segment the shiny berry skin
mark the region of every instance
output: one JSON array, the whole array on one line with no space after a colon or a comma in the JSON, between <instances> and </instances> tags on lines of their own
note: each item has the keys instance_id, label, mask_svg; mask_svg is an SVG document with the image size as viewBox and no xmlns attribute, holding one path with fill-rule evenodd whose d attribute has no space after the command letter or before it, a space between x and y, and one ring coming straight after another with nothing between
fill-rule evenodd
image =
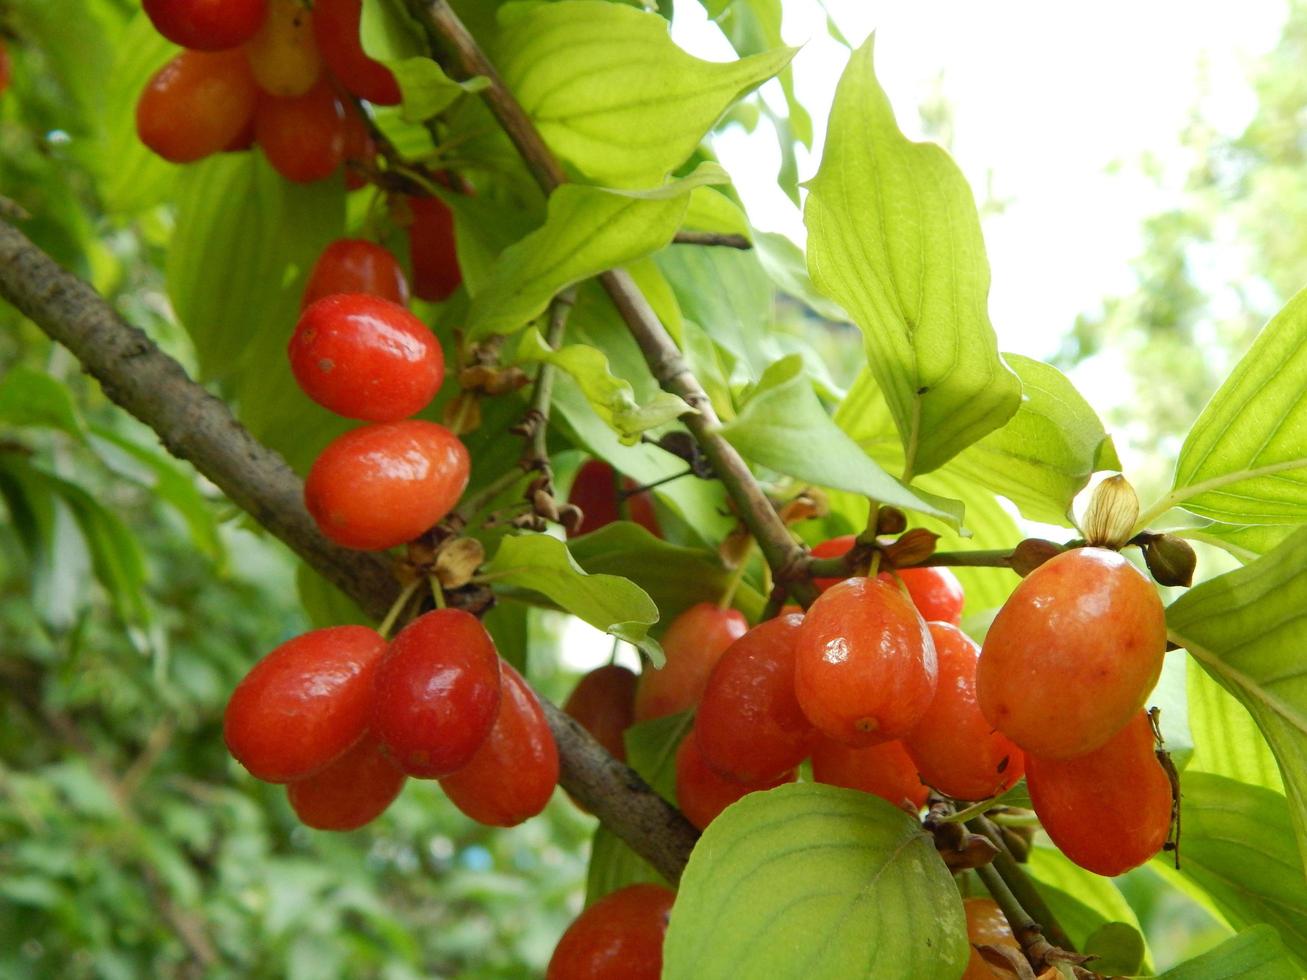
<instances>
[{"instance_id":1,"label":"shiny berry skin","mask_svg":"<svg viewBox=\"0 0 1307 980\"><path fill-rule=\"evenodd\" d=\"M376 243L361 239L338 239L327 246L317 260L310 274L301 303L302 310L318 300L331 295L345 293L361 293L382 298L402 306L407 304L409 297L408 283L401 266L389 251Z\"/></svg>"},{"instance_id":2,"label":"shiny berry skin","mask_svg":"<svg viewBox=\"0 0 1307 980\"><path fill-rule=\"evenodd\" d=\"M1057 555L1030 573L1016 588L995 619L983 643L977 675L977 699L988 721L1028 753L1049 758L1070 758L1102 746L1136 714L1155 685L1163 663L1166 641L1163 607L1153 584L1121 555L1104 549L1082 548Z\"/></svg>"},{"instance_id":3,"label":"shiny berry skin","mask_svg":"<svg viewBox=\"0 0 1307 980\"><path fill-rule=\"evenodd\" d=\"M914 605L924 620L948 623L955 626L960 623L965 599L962 587L956 576L950 569L943 567L911 567L899 570L895 573L905 586ZM882 577L893 579L889 573L882 573Z\"/></svg>"},{"instance_id":4,"label":"shiny berry skin","mask_svg":"<svg viewBox=\"0 0 1307 980\"><path fill-rule=\"evenodd\" d=\"M374 629L352 625L313 630L284 643L262 658L235 688L225 709L223 737L232 755L256 777L269 782L286 782L311 776L341 756L365 734L370 710L373 680L387 644Z\"/></svg>"},{"instance_id":5,"label":"shiny berry skin","mask_svg":"<svg viewBox=\"0 0 1307 980\"><path fill-rule=\"evenodd\" d=\"M369 57L362 48L360 37L360 23L363 0L315 0L313 16L317 46L328 68L352 95L378 105L399 105L402 94L394 75L385 65Z\"/></svg>"},{"instance_id":6,"label":"shiny berry skin","mask_svg":"<svg viewBox=\"0 0 1307 980\"><path fill-rule=\"evenodd\" d=\"M666 659L664 666L658 669L646 668L640 677L635 700L635 719L645 721L687 710L698 703L714 666L726 648L746 632L749 626L742 613L733 609L722 609L713 603L700 603L684 611L672 621L661 640Z\"/></svg>"},{"instance_id":7,"label":"shiny berry skin","mask_svg":"<svg viewBox=\"0 0 1307 980\"><path fill-rule=\"evenodd\" d=\"M761 783L743 783L725 778L708 766L698 749L696 733L692 730L679 746L675 761L677 804L690 823L702 830L727 807L752 792L770 789L796 780L797 773L793 770Z\"/></svg>"},{"instance_id":8,"label":"shiny berry skin","mask_svg":"<svg viewBox=\"0 0 1307 980\"><path fill-rule=\"evenodd\" d=\"M900 808L907 799L917 810L924 806L929 792L919 779L916 768L902 743L896 739L863 748L854 748L833 740L823 738L818 741L812 753L812 768L814 781L871 793Z\"/></svg>"},{"instance_id":9,"label":"shiny berry skin","mask_svg":"<svg viewBox=\"0 0 1307 980\"><path fill-rule=\"evenodd\" d=\"M935 695L917 727L902 740L923 781L944 794L961 800L978 801L1001 793L1015 784L1024 772L1024 753L986 720L976 703L975 680L979 648L967 635L951 624L934 622L928 624L935 647L939 673Z\"/></svg>"},{"instance_id":10,"label":"shiny berry skin","mask_svg":"<svg viewBox=\"0 0 1307 980\"><path fill-rule=\"evenodd\" d=\"M299 0L268 0L267 14L259 30L243 48L252 72L260 88L267 94L281 98L290 98L302 95L314 87L322 75L322 61L313 34L313 13Z\"/></svg>"},{"instance_id":11,"label":"shiny berry skin","mask_svg":"<svg viewBox=\"0 0 1307 980\"><path fill-rule=\"evenodd\" d=\"M462 280L455 244L453 214L443 202L433 197L407 197L407 201L412 214L412 221L408 229L412 270L412 283L414 294L425 301L443 302L458 288Z\"/></svg>"},{"instance_id":12,"label":"shiny berry skin","mask_svg":"<svg viewBox=\"0 0 1307 980\"><path fill-rule=\"evenodd\" d=\"M489 735L501 704L501 664L491 637L475 616L458 609L438 609L418 617L395 636L375 676L371 726L393 760L409 775L425 778L444 777L468 764Z\"/></svg>"},{"instance_id":13,"label":"shiny berry skin","mask_svg":"<svg viewBox=\"0 0 1307 980\"><path fill-rule=\"evenodd\" d=\"M1121 731L1101 747L1077 758L1059 760L1027 755L1026 780L1032 804L1046 833L1070 860L1090 871L1111 878L1145 862L1160 850L1168 837L1172 808L1171 782L1156 755L1152 728L1146 712L1138 711Z\"/></svg>"},{"instance_id":14,"label":"shiny berry skin","mask_svg":"<svg viewBox=\"0 0 1307 980\"><path fill-rule=\"evenodd\" d=\"M573 718L615 758L621 761L627 759L623 733L634 721L634 701L638 677L631 670L619 665L605 665L583 676L564 703L563 710Z\"/></svg>"},{"instance_id":15,"label":"shiny berry skin","mask_svg":"<svg viewBox=\"0 0 1307 980\"><path fill-rule=\"evenodd\" d=\"M214 53L184 51L162 67L148 82L137 101L135 117L138 136L144 145L164 159L174 163L190 163L223 150L240 136L254 113L258 96L255 84L239 51Z\"/></svg>"},{"instance_id":16,"label":"shiny berry skin","mask_svg":"<svg viewBox=\"0 0 1307 980\"><path fill-rule=\"evenodd\" d=\"M975 947L979 945L1002 947L1023 956L1021 948L1000 908L991 898L968 898L963 902L967 926L968 940L972 947L966 970L960 980L990 980L1016 978L1017 973L986 961Z\"/></svg>"},{"instance_id":17,"label":"shiny berry skin","mask_svg":"<svg viewBox=\"0 0 1307 980\"><path fill-rule=\"evenodd\" d=\"M411 541L439 522L455 505L469 481L470 461L466 447L447 429L435 423L412 419L404 421L372 424L347 432L329 443L312 466L305 482L305 502L323 534L340 545L361 550L381 550Z\"/></svg>"},{"instance_id":18,"label":"shiny berry skin","mask_svg":"<svg viewBox=\"0 0 1307 980\"><path fill-rule=\"evenodd\" d=\"M254 115L256 139L269 163L286 179L300 183L309 183L330 177L342 164L345 141L345 108L339 96L325 82L296 97L286 98L263 96Z\"/></svg>"},{"instance_id":19,"label":"shiny berry skin","mask_svg":"<svg viewBox=\"0 0 1307 980\"><path fill-rule=\"evenodd\" d=\"M251 39L263 24L267 11L267 0L143 0L143 8L158 32L168 40L185 48L206 51L224 50L236 47Z\"/></svg>"},{"instance_id":20,"label":"shiny berry skin","mask_svg":"<svg viewBox=\"0 0 1307 980\"><path fill-rule=\"evenodd\" d=\"M610 465L600 460L592 459L585 462L579 469L570 490L568 500L582 510L584 516L581 524L572 536L578 536L592 532L619 520L628 519L643 526L656 537L661 537L661 530L655 514L650 493L643 491L625 498L626 515L623 519L618 487L618 476ZM628 478L620 477L620 485L624 491L634 488L638 485Z\"/></svg>"},{"instance_id":21,"label":"shiny berry skin","mask_svg":"<svg viewBox=\"0 0 1307 980\"><path fill-rule=\"evenodd\" d=\"M660 980L663 942L675 896L671 889L655 884L636 884L614 891L582 912L563 934L548 965L546 980Z\"/></svg>"},{"instance_id":22,"label":"shiny berry skin","mask_svg":"<svg viewBox=\"0 0 1307 980\"><path fill-rule=\"evenodd\" d=\"M853 578L845 580L822 593L808 610L796 646L795 691L807 718L826 736L856 747L907 735L922 717L936 690L937 666L934 646L923 620L898 587L881 579Z\"/></svg>"},{"instance_id":23,"label":"shiny berry skin","mask_svg":"<svg viewBox=\"0 0 1307 980\"><path fill-rule=\"evenodd\" d=\"M844 535L821 542L811 548L812 558L823 559L841 557L849 552L856 542L856 535ZM814 577L812 582L819 592L823 592L842 580L837 578Z\"/></svg>"},{"instance_id":24,"label":"shiny berry skin","mask_svg":"<svg viewBox=\"0 0 1307 980\"><path fill-rule=\"evenodd\" d=\"M748 783L760 783L788 773L809 756L818 736L797 702L794 692L794 663L796 638L803 619L801 615L785 615L763 622L746 633L725 650L710 674L695 717L695 732L700 753L707 764L725 777Z\"/></svg>"},{"instance_id":25,"label":"shiny berry skin","mask_svg":"<svg viewBox=\"0 0 1307 980\"><path fill-rule=\"evenodd\" d=\"M466 765L439 781L450 800L466 815L483 824L504 827L514 826L541 812L549 801L558 782L559 758L555 741L538 699L521 676L510 664L502 662L502 701L490 733Z\"/></svg>"},{"instance_id":26,"label":"shiny berry skin","mask_svg":"<svg viewBox=\"0 0 1307 980\"><path fill-rule=\"evenodd\" d=\"M290 804L302 823L314 829L333 831L352 831L369 823L384 812L402 789L406 776L384 753L375 737L367 735L341 757L316 774L288 784L287 793Z\"/></svg>"},{"instance_id":27,"label":"shiny berry skin","mask_svg":"<svg viewBox=\"0 0 1307 980\"><path fill-rule=\"evenodd\" d=\"M293 374L303 391L319 405L348 418L380 422L400 421L426 408L443 382L444 364L442 349L430 330L404 307L385 299L360 293L332 294L313 303L302 313L289 344L289 356Z\"/></svg>"}]
</instances>

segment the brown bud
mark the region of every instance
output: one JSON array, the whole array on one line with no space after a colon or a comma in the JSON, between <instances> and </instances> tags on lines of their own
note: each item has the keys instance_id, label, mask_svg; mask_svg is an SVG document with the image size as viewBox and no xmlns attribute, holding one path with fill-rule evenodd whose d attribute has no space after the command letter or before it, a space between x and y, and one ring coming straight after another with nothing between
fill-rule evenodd
<instances>
[{"instance_id":1,"label":"brown bud","mask_svg":"<svg viewBox=\"0 0 1307 980\"><path fill-rule=\"evenodd\" d=\"M915 528L906 532L896 541L883 547L883 551L890 564L896 567L908 567L917 565L934 554L939 535L923 528Z\"/></svg>"},{"instance_id":2,"label":"brown bud","mask_svg":"<svg viewBox=\"0 0 1307 980\"><path fill-rule=\"evenodd\" d=\"M877 535L894 535L901 534L907 527L907 517L901 510L891 507L881 507L878 513L876 531Z\"/></svg>"},{"instance_id":3,"label":"brown bud","mask_svg":"<svg viewBox=\"0 0 1307 980\"><path fill-rule=\"evenodd\" d=\"M1095 489L1082 522L1082 530L1087 545L1118 550L1132 537L1135 523L1139 515L1139 500L1131 484L1121 474L1104 479Z\"/></svg>"},{"instance_id":4,"label":"brown bud","mask_svg":"<svg viewBox=\"0 0 1307 980\"><path fill-rule=\"evenodd\" d=\"M552 495L543 489L538 489L532 495L531 500L533 509L536 514L550 521L561 523L556 503Z\"/></svg>"},{"instance_id":5,"label":"brown bud","mask_svg":"<svg viewBox=\"0 0 1307 980\"><path fill-rule=\"evenodd\" d=\"M584 513L579 507L570 503L565 503L558 507L559 520L569 535L574 534L579 530L584 520Z\"/></svg>"},{"instance_id":6,"label":"brown bud","mask_svg":"<svg viewBox=\"0 0 1307 980\"><path fill-rule=\"evenodd\" d=\"M442 416L444 424L458 436L477 430L481 424L481 411L479 399L474 392L464 391L445 404Z\"/></svg>"},{"instance_id":7,"label":"brown bud","mask_svg":"<svg viewBox=\"0 0 1307 980\"><path fill-rule=\"evenodd\" d=\"M1144 542L1143 549L1146 565L1156 581L1161 585L1189 587L1192 583L1196 562L1196 555L1189 543L1183 539L1170 534L1159 534Z\"/></svg>"},{"instance_id":8,"label":"brown bud","mask_svg":"<svg viewBox=\"0 0 1307 980\"><path fill-rule=\"evenodd\" d=\"M829 511L829 505L825 494L820 490L813 488L805 488L799 495L781 506L778 513L783 523L789 525L813 518L825 516Z\"/></svg>"},{"instance_id":9,"label":"brown bud","mask_svg":"<svg viewBox=\"0 0 1307 980\"><path fill-rule=\"evenodd\" d=\"M747 557L753 541L751 534L745 526L739 525L728 534L719 547L719 555L724 565L729 568L737 568Z\"/></svg>"},{"instance_id":10,"label":"brown bud","mask_svg":"<svg viewBox=\"0 0 1307 980\"><path fill-rule=\"evenodd\" d=\"M440 551L436 558L434 571L442 587L448 589L457 588L467 583L485 560L485 551L480 542L474 538L453 538Z\"/></svg>"},{"instance_id":11,"label":"brown bud","mask_svg":"<svg viewBox=\"0 0 1307 980\"><path fill-rule=\"evenodd\" d=\"M947 867L955 873L989 864L999 849L987 838L978 834L967 833L956 848L941 849L940 854Z\"/></svg>"},{"instance_id":12,"label":"brown bud","mask_svg":"<svg viewBox=\"0 0 1307 980\"><path fill-rule=\"evenodd\" d=\"M1013 551L1009 564L1011 568L1023 577L1062 551L1062 547L1056 543L1043 539L1031 538L1021 541Z\"/></svg>"}]
</instances>

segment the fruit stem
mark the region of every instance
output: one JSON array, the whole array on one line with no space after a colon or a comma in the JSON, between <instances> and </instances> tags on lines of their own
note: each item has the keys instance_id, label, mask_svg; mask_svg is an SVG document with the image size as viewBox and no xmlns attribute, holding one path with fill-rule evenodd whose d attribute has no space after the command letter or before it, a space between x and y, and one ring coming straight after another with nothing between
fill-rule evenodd
<instances>
[{"instance_id":1,"label":"fruit stem","mask_svg":"<svg viewBox=\"0 0 1307 980\"><path fill-rule=\"evenodd\" d=\"M999 906L1032 965L1038 970L1042 970L1047 961L1047 955L1053 947L1044 936L1040 925L1028 914L1012 892L998 871L991 865L983 865L975 869L993 899Z\"/></svg>"},{"instance_id":2,"label":"fruit stem","mask_svg":"<svg viewBox=\"0 0 1307 980\"><path fill-rule=\"evenodd\" d=\"M442 609L446 608L446 603L443 589L438 579L434 574L428 577L434 602L437 609Z\"/></svg>"},{"instance_id":3,"label":"fruit stem","mask_svg":"<svg viewBox=\"0 0 1307 980\"><path fill-rule=\"evenodd\" d=\"M389 639L389 635L399 616L421 584L422 579L418 578L406 585L394 601L377 629L383 638Z\"/></svg>"},{"instance_id":4,"label":"fruit stem","mask_svg":"<svg viewBox=\"0 0 1307 980\"><path fill-rule=\"evenodd\" d=\"M744 552L740 558L737 566L732 573L717 604L718 608L724 611L732 607L734 597L745 575L749 561L752 557L756 544L751 537Z\"/></svg>"},{"instance_id":5,"label":"fruit stem","mask_svg":"<svg viewBox=\"0 0 1307 980\"><path fill-rule=\"evenodd\" d=\"M1014 905L1029 917L1034 917L1047 939L1061 948L1070 951L1075 949L1064 929L1060 925L1032 882L1007 848L998 830L990 820L983 815L970 818L965 824L969 829L986 837L999 849L988 870L993 872L1013 900ZM995 901L1002 905L996 894ZM1015 931L1017 926L1009 920Z\"/></svg>"}]
</instances>

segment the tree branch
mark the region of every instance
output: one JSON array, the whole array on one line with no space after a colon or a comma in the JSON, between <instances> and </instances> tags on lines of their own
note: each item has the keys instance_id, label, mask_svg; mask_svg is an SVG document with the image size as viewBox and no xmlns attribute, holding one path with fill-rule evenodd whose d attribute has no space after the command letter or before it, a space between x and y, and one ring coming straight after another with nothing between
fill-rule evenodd
<instances>
[{"instance_id":1,"label":"tree branch","mask_svg":"<svg viewBox=\"0 0 1307 980\"><path fill-rule=\"evenodd\" d=\"M748 238L740 234L699 231L683 230L677 232L673 239L673 243L706 246L725 247L740 250L749 250L753 247Z\"/></svg>"}]
</instances>

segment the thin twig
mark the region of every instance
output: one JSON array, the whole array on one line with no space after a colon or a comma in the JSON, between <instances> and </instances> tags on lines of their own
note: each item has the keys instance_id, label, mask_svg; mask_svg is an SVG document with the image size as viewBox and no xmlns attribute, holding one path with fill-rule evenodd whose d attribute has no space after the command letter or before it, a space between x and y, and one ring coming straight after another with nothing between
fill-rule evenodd
<instances>
[{"instance_id":1,"label":"thin twig","mask_svg":"<svg viewBox=\"0 0 1307 980\"><path fill-rule=\"evenodd\" d=\"M993 858L992 867L1024 911L1038 923L1043 933L1051 943L1065 950L1074 951L1075 947L1021 866L1012 856L996 827L985 816L977 816L966 821L966 827L986 837L998 848L998 854Z\"/></svg>"},{"instance_id":2,"label":"thin twig","mask_svg":"<svg viewBox=\"0 0 1307 980\"><path fill-rule=\"evenodd\" d=\"M683 244L718 247L725 247L740 250L750 250L753 246L751 241L745 236L741 234L685 230L677 232L673 239L673 244Z\"/></svg>"}]
</instances>

